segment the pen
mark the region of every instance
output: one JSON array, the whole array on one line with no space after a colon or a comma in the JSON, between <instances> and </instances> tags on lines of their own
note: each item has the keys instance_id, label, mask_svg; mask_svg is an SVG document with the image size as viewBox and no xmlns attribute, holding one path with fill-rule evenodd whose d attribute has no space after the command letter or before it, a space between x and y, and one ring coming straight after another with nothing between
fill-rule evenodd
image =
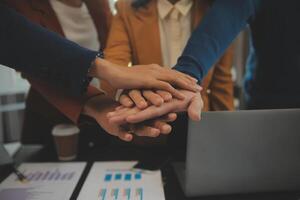
<instances>
[{"instance_id":1,"label":"pen","mask_svg":"<svg viewBox=\"0 0 300 200\"><path fill-rule=\"evenodd\" d=\"M27 182L28 180L25 175L22 174L16 167L16 165L13 158L11 158L11 157L6 150L3 143L0 143L0 167L3 166L7 166L7 169L15 174L16 174L17 178L22 182Z\"/></svg>"},{"instance_id":2,"label":"pen","mask_svg":"<svg viewBox=\"0 0 300 200\"><path fill-rule=\"evenodd\" d=\"M19 180L19 181L24 182L28 182L28 180L25 175L20 172L15 166L12 166L12 170L15 175L16 175Z\"/></svg>"}]
</instances>

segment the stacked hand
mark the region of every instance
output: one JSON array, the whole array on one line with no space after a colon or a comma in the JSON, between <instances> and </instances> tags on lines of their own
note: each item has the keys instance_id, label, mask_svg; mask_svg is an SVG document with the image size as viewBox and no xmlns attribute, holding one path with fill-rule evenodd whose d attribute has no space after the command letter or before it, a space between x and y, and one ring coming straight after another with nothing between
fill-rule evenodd
<instances>
[{"instance_id":1,"label":"stacked hand","mask_svg":"<svg viewBox=\"0 0 300 200\"><path fill-rule=\"evenodd\" d=\"M131 141L133 138L133 133L139 136L156 137L161 134L169 134L173 128L167 124L176 120L176 114L172 113L162 116L154 120L150 120L136 123L116 123L109 121L107 117L108 113L114 111L120 104L103 95L99 95L90 99L86 104L83 110L83 114L87 115L95 119L100 126L107 132L110 134L120 138L122 140L127 141ZM135 108L131 108L123 113L129 115L135 111Z\"/></svg>"},{"instance_id":2,"label":"stacked hand","mask_svg":"<svg viewBox=\"0 0 300 200\"><path fill-rule=\"evenodd\" d=\"M112 86L117 89L128 89L121 95L118 103L104 96L98 96L91 99L86 103L83 113L92 117L109 133L116 136L125 141L131 141L134 134L139 136L156 137L162 134L169 134L173 128L167 123L176 121L176 113L187 111L191 119L196 120L200 120L201 111L203 104L200 93L202 88L197 84L197 80L187 75L174 70L163 68L157 65L142 65L129 68L116 65L105 60L96 58L94 66L90 71L90 75L107 81ZM174 89L175 86L181 90Z\"/></svg>"},{"instance_id":3,"label":"stacked hand","mask_svg":"<svg viewBox=\"0 0 300 200\"><path fill-rule=\"evenodd\" d=\"M130 108L125 106L124 107L124 102L120 102L123 106L117 107L115 111L108 113L107 117L109 118L110 123L120 124L133 123L137 123L164 115L165 115L171 112L175 112L174 113L187 111L190 118L196 121L200 120L201 115L201 111L203 107L203 102L201 97L200 92L193 92L185 90L181 90L181 93L185 95L185 97L183 100L174 98L164 102L161 106L151 105L143 109L138 106L132 107ZM144 99L141 101L146 101L142 96L138 95L131 99L126 95L126 100L136 102L136 99Z\"/></svg>"},{"instance_id":4,"label":"stacked hand","mask_svg":"<svg viewBox=\"0 0 300 200\"><path fill-rule=\"evenodd\" d=\"M95 66L91 70L90 75L106 81L110 83L110 85L116 89L151 89L167 91L175 97L182 100L185 96L173 87L176 86L179 88L196 92L197 91L201 90L201 87L197 85L197 80L183 73L174 70L163 68L158 65L153 64L151 65L139 65L132 67L126 67L117 65L103 59L98 59L98 57L95 61Z\"/></svg>"}]
</instances>

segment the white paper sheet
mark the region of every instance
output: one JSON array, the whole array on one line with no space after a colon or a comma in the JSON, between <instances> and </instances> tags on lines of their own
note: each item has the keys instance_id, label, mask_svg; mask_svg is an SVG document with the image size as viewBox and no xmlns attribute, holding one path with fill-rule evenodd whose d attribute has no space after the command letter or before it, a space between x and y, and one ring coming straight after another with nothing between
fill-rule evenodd
<instances>
[{"instance_id":1,"label":"white paper sheet","mask_svg":"<svg viewBox=\"0 0 300 200\"><path fill-rule=\"evenodd\" d=\"M132 167L138 162L95 162L83 186L79 195L78 200L165 200L162 180L161 171L143 171L133 170Z\"/></svg>"},{"instance_id":2,"label":"white paper sheet","mask_svg":"<svg viewBox=\"0 0 300 200\"><path fill-rule=\"evenodd\" d=\"M17 180L16 176L12 174L5 180L0 184L0 199L3 200L66 200L70 198L75 188L86 165L86 163L82 162L77 162L73 163L25 163L20 166L19 169L27 178L30 181L24 184Z\"/></svg>"}]
</instances>

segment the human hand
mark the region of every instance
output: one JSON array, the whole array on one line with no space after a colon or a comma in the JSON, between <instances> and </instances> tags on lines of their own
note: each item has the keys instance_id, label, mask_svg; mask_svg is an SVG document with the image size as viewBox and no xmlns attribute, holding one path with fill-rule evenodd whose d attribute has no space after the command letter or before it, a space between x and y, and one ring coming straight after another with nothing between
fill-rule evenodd
<instances>
[{"instance_id":1,"label":"human hand","mask_svg":"<svg viewBox=\"0 0 300 200\"><path fill-rule=\"evenodd\" d=\"M187 111L188 115L192 120L199 121L201 117L201 111L203 107L203 103L200 92L195 93L185 90L180 91L186 96L184 100L174 99L161 105L161 106L157 107L153 105L143 110L139 109L138 107L130 108L122 107L118 107L118 109L113 112L108 113L107 117L111 123L121 124L128 123L136 123L147 120L155 118L166 114L172 112L183 112Z\"/></svg>"},{"instance_id":2,"label":"human hand","mask_svg":"<svg viewBox=\"0 0 300 200\"><path fill-rule=\"evenodd\" d=\"M144 109L150 105L160 106L165 102L172 100L172 94L168 92L160 90L155 91L149 90L139 90L136 89L132 90L126 90L121 94L119 99L119 103L125 107L131 107L136 106L140 109Z\"/></svg>"},{"instance_id":3,"label":"human hand","mask_svg":"<svg viewBox=\"0 0 300 200\"><path fill-rule=\"evenodd\" d=\"M177 116L175 113L171 113L160 118L155 120L150 120L142 123L132 124L127 123L119 124L114 123L109 121L107 117L108 112L113 111L119 104L107 97L103 95L98 96L94 97L87 101L85 105L82 113L91 117L95 119L100 126L107 132L110 134L120 138L122 140L127 141L131 141L133 138L133 134L138 135L136 136L156 137L162 134L168 134L171 132L172 128L168 123L176 120ZM127 111L131 114L131 109Z\"/></svg>"},{"instance_id":4,"label":"human hand","mask_svg":"<svg viewBox=\"0 0 300 200\"><path fill-rule=\"evenodd\" d=\"M197 80L183 73L173 70L161 67L155 64L147 65L139 65L131 67L125 67L117 65L103 59L97 58L94 63L95 63L91 70L90 75L94 76L107 81L110 85L116 89L153 89L162 90L170 92L173 96L179 99L183 99L184 95L174 88L173 86L177 86L179 88L196 92L201 90L201 86L197 85Z\"/></svg>"}]
</instances>

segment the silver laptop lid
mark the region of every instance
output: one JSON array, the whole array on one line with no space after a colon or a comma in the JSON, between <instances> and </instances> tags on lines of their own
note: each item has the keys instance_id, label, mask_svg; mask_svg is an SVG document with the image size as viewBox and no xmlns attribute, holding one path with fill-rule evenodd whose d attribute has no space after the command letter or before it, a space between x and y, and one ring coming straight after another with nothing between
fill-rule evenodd
<instances>
[{"instance_id":1,"label":"silver laptop lid","mask_svg":"<svg viewBox=\"0 0 300 200\"><path fill-rule=\"evenodd\" d=\"M281 190L300 190L300 110L261 110L259 111L219 112L211 112L203 114L201 122L189 122L186 171L186 185L185 191L188 196L242 193Z\"/></svg>"}]
</instances>

